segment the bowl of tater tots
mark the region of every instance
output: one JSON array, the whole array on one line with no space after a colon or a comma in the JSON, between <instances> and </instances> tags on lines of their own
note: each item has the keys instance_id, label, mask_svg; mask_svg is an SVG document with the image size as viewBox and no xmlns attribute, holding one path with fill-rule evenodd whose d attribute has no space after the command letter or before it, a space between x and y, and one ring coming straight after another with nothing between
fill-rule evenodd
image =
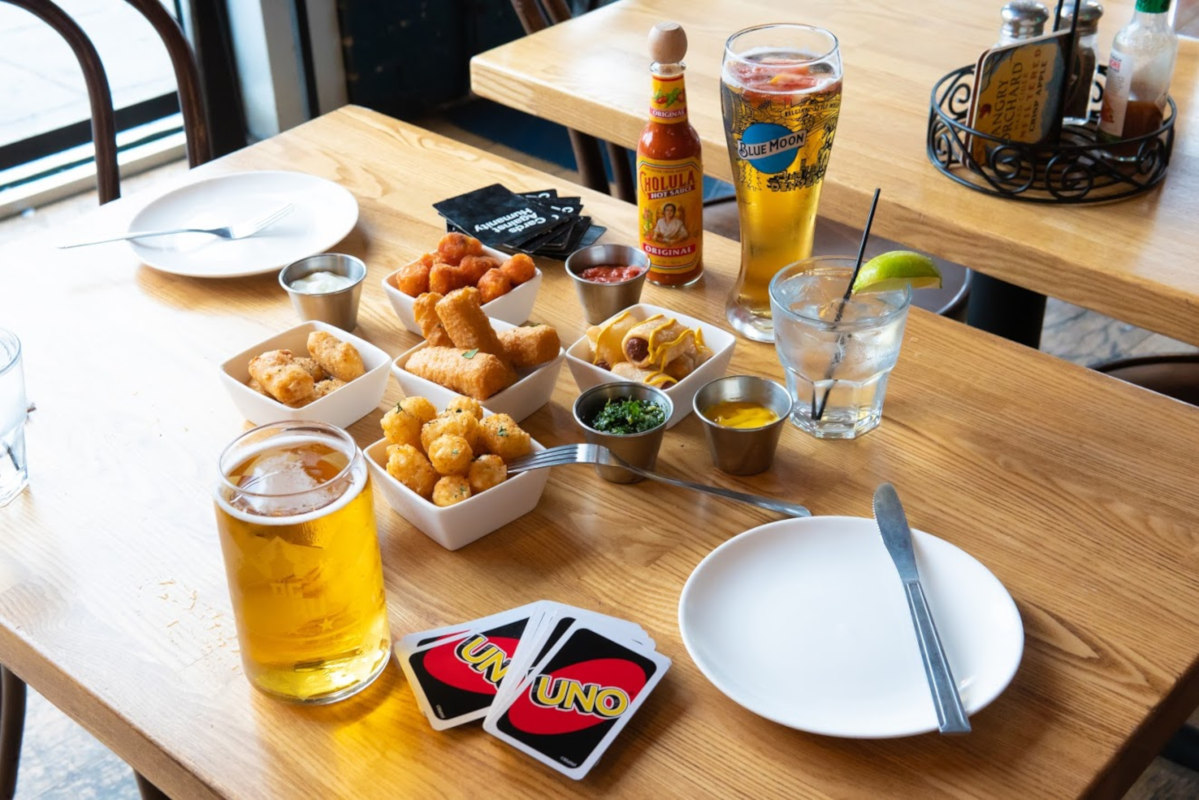
<instances>
[{"instance_id":1,"label":"bowl of tater tots","mask_svg":"<svg viewBox=\"0 0 1199 800\"><path fill-rule=\"evenodd\" d=\"M473 286L479 290L484 311L489 317L513 324L526 322L531 312L543 276L530 257L523 253L510 256L481 244L479 240L460 233L447 233L440 241L436 249L421 256L388 275L381 281L384 291L404 327L411 332L421 333L414 311L414 304L421 295L432 293L443 296L458 288Z\"/></svg>"},{"instance_id":2,"label":"bowl of tater tots","mask_svg":"<svg viewBox=\"0 0 1199 800\"><path fill-rule=\"evenodd\" d=\"M410 394L386 412L380 423L384 436L364 450L376 484L388 504L407 521L447 549L457 550L532 510L537 505L548 478L548 470L532 470L508 478L507 463L543 448L507 414L488 412L474 399L454 394L440 409L430 398Z\"/></svg>"},{"instance_id":3,"label":"bowl of tater tots","mask_svg":"<svg viewBox=\"0 0 1199 800\"><path fill-rule=\"evenodd\" d=\"M473 287L462 287L444 296L433 292L423 295L416 305L416 319L426 341L396 357L392 371L405 394L425 396L442 405L458 394L473 398L490 411L506 413L519 422L549 401L565 356L556 329L546 324L515 325L491 319L484 313L479 291Z\"/></svg>"},{"instance_id":4,"label":"bowl of tater tots","mask_svg":"<svg viewBox=\"0 0 1199 800\"><path fill-rule=\"evenodd\" d=\"M246 419L259 424L280 420L317 420L344 428L375 410L386 390L391 358L388 353L360 338L327 323L311 320L252 346L221 364L221 378L236 406Z\"/></svg>"}]
</instances>

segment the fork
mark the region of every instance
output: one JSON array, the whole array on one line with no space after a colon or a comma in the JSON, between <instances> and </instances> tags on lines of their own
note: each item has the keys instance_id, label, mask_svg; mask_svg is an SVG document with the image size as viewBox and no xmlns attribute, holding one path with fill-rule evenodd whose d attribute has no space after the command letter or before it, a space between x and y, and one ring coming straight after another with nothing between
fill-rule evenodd
<instances>
[{"instance_id":1,"label":"fork","mask_svg":"<svg viewBox=\"0 0 1199 800\"><path fill-rule=\"evenodd\" d=\"M138 231L111 238L58 245L58 250L121 241L183 233L197 233L213 235L224 239L233 240L250 237L282 219L294 210L294 204L288 203L273 211L254 219L235 223L225 226L210 228L194 228L188 227L148 231Z\"/></svg>"},{"instance_id":2,"label":"fork","mask_svg":"<svg viewBox=\"0 0 1199 800\"><path fill-rule=\"evenodd\" d=\"M668 484L743 502L794 517L811 517L811 512L802 506L795 504L737 491L674 478L634 466L622 459L605 446L587 443L558 446L537 452L508 464L507 473L514 474L535 469L571 464L588 464L622 468L640 476Z\"/></svg>"}]
</instances>

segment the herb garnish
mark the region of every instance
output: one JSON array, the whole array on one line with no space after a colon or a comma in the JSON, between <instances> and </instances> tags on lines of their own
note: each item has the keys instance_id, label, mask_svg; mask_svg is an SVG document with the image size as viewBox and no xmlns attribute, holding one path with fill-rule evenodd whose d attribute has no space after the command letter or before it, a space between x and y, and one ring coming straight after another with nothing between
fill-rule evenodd
<instances>
[{"instance_id":1,"label":"herb garnish","mask_svg":"<svg viewBox=\"0 0 1199 800\"><path fill-rule=\"evenodd\" d=\"M609 434L626 435L645 432L662 424L665 420L665 412L662 406L654 402L636 399L622 399L620 400L608 400L590 424L595 430Z\"/></svg>"},{"instance_id":2,"label":"herb garnish","mask_svg":"<svg viewBox=\"0 0 1199 800\"><path fill-rule=\"evenodd\" d=\"M468 360L473 359L474 356L478 354L479 350L478 348L474 348L464 352L461 354L463 358Z\"/></svg>"}]
</instances>

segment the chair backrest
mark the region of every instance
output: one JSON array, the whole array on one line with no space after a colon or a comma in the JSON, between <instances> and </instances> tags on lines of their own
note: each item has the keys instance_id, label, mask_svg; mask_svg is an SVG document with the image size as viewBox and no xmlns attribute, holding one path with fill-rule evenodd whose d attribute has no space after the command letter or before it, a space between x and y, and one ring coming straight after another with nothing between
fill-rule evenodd
<instances>
[{"instance_id":1,"label":"chair backrest","mask_svg":"<svg viewBox=\"0 0 1199 800\"><path fill-rule=\"evenodd\" d=\"M95 47L81 27L55 3L48 0L0 0L24 9L38 17L60 34L73 50L82 70L89 97L100 203L106 203L120 196L114 107L106 74ZM175 19L168 13L159 0L125 0L154 26L168 52L175 74L186 139L189 166L194 167L211 159L212 155L208 121L201 89L200 76L191 47Z\"/></svg>"},{"instance_id":2,"label":"chair backrest","mask_svg":"<svg viewBox=\"0 0 1199 800\"><path fill-rule=\"evenodd\" d=\"M608 193L628 202L636 202L636 190L627 153L624 149L573 129L567 128L582 183L589 188ZM571 18L573 14L565 0L510 0L526 34L531 34ZM614 187L609 184L602 151L606 150L612 170Z\"/></svg>"}]
</instances>

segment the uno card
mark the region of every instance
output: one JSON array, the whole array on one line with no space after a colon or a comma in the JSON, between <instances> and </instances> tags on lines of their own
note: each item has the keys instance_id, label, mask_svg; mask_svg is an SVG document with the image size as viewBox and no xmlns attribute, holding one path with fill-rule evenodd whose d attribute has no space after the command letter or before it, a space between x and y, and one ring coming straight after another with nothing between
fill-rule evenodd
<instances>
[{"instance_id":1,"label":"uno card","mask_svg":"<svg viewBox=\"0 0 1199 800\"><path fill-rule=\"evenodd\" d=\"M470 631L485 629L524 616L529 617L544 614L552 604L547 601L538 601L507 610L469 621L406 635L396 644L397 654L402 658L418 648L429 644L438 639L462 635Z\"/></svg>"},{"instance_id":2,"label":"uno card","mask_svg":"<svg viewBox=\"0 0 1199 800\"><path fill-rule=\"evenodd\" d=\"M483 724L486 731L577 781L585 776L663 676L671 663L668 657L632 642L621 643L576 621L564 634L546 656L518 686L509 704L493 710Z\"/></svg>"},{"instance_id":3,"label":"uno card","mask_svg":"<svg viewBox=\"0 0 1199 800\"><path fill-rule=\"evenodd\" d=\"M424 644L413 648L397 647L400 664L412 687L419 706L434 729L440 730L483 718L493 702L513 658L519 651L522 638L529 627L536 626L543 610L538 603L483 620L491 624L461 632L429 632L417 635ZM463 626L450 626L457 630Z\"/></svg>"}]
</instances>

